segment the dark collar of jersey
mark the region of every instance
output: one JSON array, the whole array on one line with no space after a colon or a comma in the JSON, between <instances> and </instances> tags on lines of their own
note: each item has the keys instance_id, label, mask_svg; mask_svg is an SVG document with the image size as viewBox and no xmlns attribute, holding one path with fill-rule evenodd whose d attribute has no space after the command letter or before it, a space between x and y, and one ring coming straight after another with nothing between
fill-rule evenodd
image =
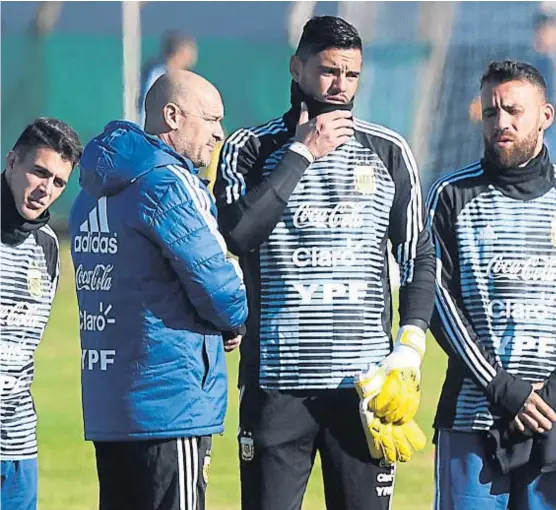
<instances>
[{"instance_id":1,"label":"dark collar of jersey","mask_svg":"<svg viewBox=\"0 0 556 510\"><path fill-rule=\"evenodd\" d=\"M353 100L351 102L343 104L321 102L303 92L297 83L292 80L291 85L291 109L286 113L285 118L287 126L294 129L298 122L300 113L301 103L306 102L309 113L309 118L311 119L321 114L337 110L344 110L351 111L354 105Z\"/></svg>"},{"instance_id":2,"label":"dark collar of jersey","mask_svg":"<svg viewBox=\"0 0 556 510\"><path fill-rule=\"evenodd\" d=\"M546 146L544 146L540 154L529 162L526 166L513 168L501 168L497 166L485 156L481 162L483 169L488 180L505 195L522 200L529 200L542 196L554 186L554 170Z\"/></svg>"},{"instance_id":3,"label":"dark collar of jersey","mask_svg":"<svg viewBox=\"0 0 556 510\"><path fill-rule=\"evenodd\" d=\"M39 218L32 220L28 220L24 218L18 213L13 195L10 189L4 171L1 176L1 239L2 243L14 246L22 243L30 234L33 231L48 223L50 215L47 209Z\"/></svg>"}]
</instances>

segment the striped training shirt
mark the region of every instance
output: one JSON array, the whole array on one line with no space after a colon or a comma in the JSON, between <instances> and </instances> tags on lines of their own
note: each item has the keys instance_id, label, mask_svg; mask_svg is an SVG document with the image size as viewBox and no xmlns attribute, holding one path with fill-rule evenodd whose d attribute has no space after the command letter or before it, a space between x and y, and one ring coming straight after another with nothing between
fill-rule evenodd
<instances>
[{"instance_id":1,"label":"striped training shirt","mask_svg":"<svg viewBox=\"0 0 556 510\"><path fill-rule=\"evenodd\" d=\"M391 240L401 275L402 294L409 292L412 298L402 299L401 318L419 319L428 324L427 308L432 312L433 258L423 220L424 213L417 167L408 145L400 135L383 127L355 120L356 133L349 141L319 160L310 162L305 154L306 148L294 142L292 124L287 114L260 127L240 130L231 135L223 147L215 189L221 228L230 245L240 255L250 299L250 313L242 353L243 372L256 372L261 387L269 389L330 389L353 386L353 376L370 364L379 362L391 352L391 296L387 262L387 242ZM260 237L262 242L255 248L249 245ZM292 175L298 177L296 182L288 182ZM264 196L260 191L266 187L270 190ZM415 264L420 256L422 264Z\"/></svg>"},{"instance_id":2,"label":"striped training shirt","mask_svg":"<svg viewBox=\"0 0 556 510\"><path fill-rule=\"evenodd\" d=\"M0 457L4 460L18 460L34 458L37 454L36 427L37 419L31 392L31 387L34 376L34 354L42 338L50 313L59 274L59 248L56 235L49 226L44 225L38 229L30 233L22 243L14 245L1 243L0 250L1 264L0 283Z\"/></svg>"},{"instance_id":3,"label":"striped training shirt","mask_svg":"<svg viewBox=\"0 0 556 510\"><path fill-rule=\"evenodd\" d=\"M511 174L496 181L483 161L451 174L437 182L429 196L430 223L436 248L437 265L436 292L436 312L430 328L451 357L436 419L436 427L465 431L490 429L501 416L501 409L496 408L489 397L500 384L500 374L505 372L531 383L547 379L556 367L556 191L553 180L553 169L547 158L539 173L535 168L519 171L532 173L529 182L510 181Z\"/></svg>"}]
</instances>

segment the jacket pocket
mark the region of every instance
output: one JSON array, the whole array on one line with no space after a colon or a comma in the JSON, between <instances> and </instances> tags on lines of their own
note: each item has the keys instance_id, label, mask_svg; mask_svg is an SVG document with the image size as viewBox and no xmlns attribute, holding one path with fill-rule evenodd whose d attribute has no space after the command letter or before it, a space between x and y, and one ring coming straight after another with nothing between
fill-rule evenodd
<instances>
[{"instance_id":1,"label":"jacket pocket","mask_svg":"<svg viewBox=\"0 0 556 510\"><path fill-rule=\"evenodd\" d=\"M212 353L206 336L203 336L203 347L202 351L203 369L203 374L201 386L204 391L211 376L214 369L215 360L214 357L214 353Z\"/></svg>"}]
</instances>

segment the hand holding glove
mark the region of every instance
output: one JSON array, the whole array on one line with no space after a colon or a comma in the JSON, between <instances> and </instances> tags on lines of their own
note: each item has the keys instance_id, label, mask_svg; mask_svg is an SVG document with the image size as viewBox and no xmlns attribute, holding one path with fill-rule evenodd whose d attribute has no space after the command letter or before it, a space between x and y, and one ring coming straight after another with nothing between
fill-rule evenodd
<instances>
[{"instance_id":1,"label":"hand holding glove","mask_svg":"<svg viewBox=\"0 0 556 510\"><path fill-rule=\"evenodd\" d=\"M355 380L355 387L362 400L368 399L370 411L387 423L393 423L399 425L410 422L414 417L418 409L420 401L420 384L421 376L420 367L425 351L425 333L419 327L407 325L400 328L392 353L388 356L378 365L373 365L366 371L358 375Z\"/></svg>"}]
</instances>

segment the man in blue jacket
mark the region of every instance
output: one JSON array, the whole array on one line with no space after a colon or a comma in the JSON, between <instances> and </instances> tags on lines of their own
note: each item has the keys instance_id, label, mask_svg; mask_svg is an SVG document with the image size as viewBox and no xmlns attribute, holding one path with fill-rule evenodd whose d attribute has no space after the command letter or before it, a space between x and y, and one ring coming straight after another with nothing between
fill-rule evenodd
<instances>
[{"instance_id":1,"label":"man in blue jacket","mask_svg":"<svg viewBox=\"0 0 556 510\"><path fill-rule=\"evenodd\" d=\"M95 443L101 510L203 510L212 434L222 432L227 399L227 387L223 335L236 347L247 315L246 294L239 265L227 258L225 243L217 228L215 207L204 182L197 177L198 168L209 163L213 148L224 137L220 123L224 110L218 91L202 77L183 70L160 77L146 98L146 133L133 123L113 121L86 146L81 163L81 191L71 211L72 252L79 309L82 356L82 391L85 438Z\"/></svg>"}]
</instances>

